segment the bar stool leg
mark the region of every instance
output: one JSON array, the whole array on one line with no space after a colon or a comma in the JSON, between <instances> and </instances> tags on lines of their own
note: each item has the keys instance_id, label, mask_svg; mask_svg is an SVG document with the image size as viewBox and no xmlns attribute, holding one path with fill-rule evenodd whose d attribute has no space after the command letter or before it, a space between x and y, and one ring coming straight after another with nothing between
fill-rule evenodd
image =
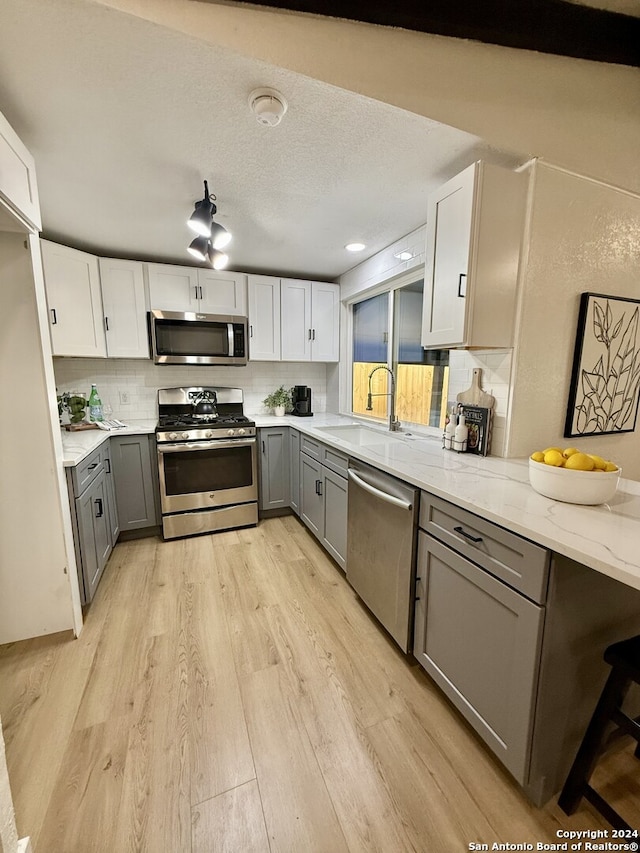
<instances>
[{"instance_id":1,"label":"bar stool leg","mask_svg":"<svg viewBox=\"0 0 640 853\"><path fill-rule=\"evenodd\" d=\"M630 685L631 681L624 673L613 668L608 678L585 734L558 801L560 807L568 816L575 812L588 787L588 783L597 762L603 738L607 725L611 720L614 710L621 705Z\"/></svg>"}]
</instances>

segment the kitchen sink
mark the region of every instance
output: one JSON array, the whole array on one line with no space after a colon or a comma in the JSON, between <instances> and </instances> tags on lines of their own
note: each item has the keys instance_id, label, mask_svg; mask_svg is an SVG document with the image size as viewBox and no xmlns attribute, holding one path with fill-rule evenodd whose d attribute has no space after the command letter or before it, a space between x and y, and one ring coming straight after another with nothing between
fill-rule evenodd
<instances>
[{"instance_id":1,"label":"kitchen sink","mask_svg":"<svg viewBox=\"0 0 640 853\"><path fill-rule=\"evenodd\" d=\"M402 433L398 433L386 432L360 425L354 424L353 425L337 426L318 427L318 430L326 434L354 445L363 446L369 446L390 444L395 443L403 438Z\"/></svg>"}]
</instances>

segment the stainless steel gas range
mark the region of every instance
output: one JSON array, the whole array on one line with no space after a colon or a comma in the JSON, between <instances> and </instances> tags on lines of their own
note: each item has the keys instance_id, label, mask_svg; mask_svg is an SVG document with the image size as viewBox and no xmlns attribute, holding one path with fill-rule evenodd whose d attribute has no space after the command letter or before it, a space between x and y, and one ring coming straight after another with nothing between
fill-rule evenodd
<instances>
[{"instance_id":1,"label":"stainless steel gas range","mask_svg":"<svg viewBox=\"0 0 640 853\"><path fill-rule=\"evenodd\" d=\"M253 525L258 523L257 455L255 423L243 415L243 390L234 388L190 387L158 390L158 425L156 432L163 532L164 539L168 539Z\"/></svg>"}]
</instances>

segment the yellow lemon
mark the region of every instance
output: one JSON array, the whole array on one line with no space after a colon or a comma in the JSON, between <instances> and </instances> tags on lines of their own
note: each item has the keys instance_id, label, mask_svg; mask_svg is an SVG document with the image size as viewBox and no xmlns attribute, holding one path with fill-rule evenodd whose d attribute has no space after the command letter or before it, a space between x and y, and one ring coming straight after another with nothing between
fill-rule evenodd
<instances>
[{"instance_id":1,"label":"yellow lemon","mask_svg":"<svg viewBox=\"0 0 640 853\"><path fill-rule=\"evenodd\" d=\"M608 460L605 464L605 468L603 469L607 472L610 472L618 470L618 466L613 463L609 461Z\"/></svg>"},{"instance_id":2,"label":"yellow lemon","mask_svg":"<svg viewBox=\"0 0 640 853\"><path fill-rule=\"evenodd\" d=\"M592 471L595 466L593 459L589 455L579 452L574 454L567 459L565 464L565 468L573 470L588 471Z\"/></svg>"},{"instance_id":3,"label":"yellow lemon","mask_svg":"<svg viewBox=\"0 0 640 853\"><path fill-rule=\"evenodd\" d=\"M552 451L555 451L561 454L562 454L562 449L558 447L548 447L541 452L545 454Z\"/></svg>"},{"instance_id":4,"label":"yellow lemon","mask_svg":"<svg viewBox=\"0 0 640 853\"><path fill-rule=\"evenodd\" d=\"M592 454L588 454L594 463L594 467L597 469L605 470L607 462L601 457L597 455Z\"/></svg>"},{"instance_id":5,"label":"yellow lemon","mask_svg":"<svg viewBox=\"0 0 640 853\"><path fill-rule=\"evenodd\" d=\"M581 452L576 448L568 447L570 448L566 448L563 452L563 457L568 458L573 455L579 452Z\"/></svg>"},{"instance_id":6,"label":"yellow lemon","mask_svg":"<svg viewBox=\"0 0 640 853\"><path fill-rule=\"evenodd\" d=\"M544 453L540 451L535 451L537 452L532 453L530 458L534 461L541 463L545 462L544 461Z\"/></svg>"},{"instance_id":7,"label":"yellow lemon","mask_svg":"<svg viewBox=\"0 0 640 853\"><path fill-rule=\"evenodd\" d=\"M560 450L555 448L552 448L545 451L543 459L544 463L555 467L561 467L565 464L565 460Z\"/></svg>"}]
</instances>

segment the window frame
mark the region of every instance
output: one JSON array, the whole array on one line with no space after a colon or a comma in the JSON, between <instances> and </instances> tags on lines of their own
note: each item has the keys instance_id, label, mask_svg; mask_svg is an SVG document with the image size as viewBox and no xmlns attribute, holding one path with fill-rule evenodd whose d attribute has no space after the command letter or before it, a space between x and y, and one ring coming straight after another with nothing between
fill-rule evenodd
<instances>
[{"instance_id":1,"label":"window frame","mask_svg":"<svg viewBox=\"0 0 640 853\"><path fill-rule=\"evenodd\" d=\"M347 410L341 413L353 418L377 425L385 424L386 418L382 418L365 415L353 412L353 308L356 304L386 293L389 299L388 312L388 326L387 331L388 337L387 366L393 370L394 340L394 328L395 292L406 286L425 279L424 268L417 266L400 274L354 294L343 302L347 315L346 353L348 353L347 366L345 373L345 393L342 397ZM411 432L419 432L429 436L441 436L441 429L424 424L410 424ZM387 397L387 419L390 401Z\"/></svg>"}]
</instances>

